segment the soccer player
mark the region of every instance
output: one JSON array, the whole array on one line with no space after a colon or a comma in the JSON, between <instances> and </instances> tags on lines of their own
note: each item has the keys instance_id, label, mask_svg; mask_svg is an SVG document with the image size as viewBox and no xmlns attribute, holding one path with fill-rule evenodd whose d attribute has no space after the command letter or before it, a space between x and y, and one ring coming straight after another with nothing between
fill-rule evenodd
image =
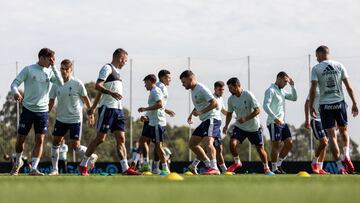
<instances>
[{"instance_id":1,"label":"soccer player","mask_svg":"<svg viewBox=\"0 0 360 203\"><path fill-rule=\"evenodd\" d=\"M110 129L116 140L116 150L119 156L123 175L139 175L141 174L128 166L127 155L125 144L125 118L122 105L123 91L122 79L121 79L119 71L127 63L128 55L124 49L119 48L114 51L112 59L112 62L105 65L100 70L96 86L98 93L92 106L88 112L89 115L92 115L99 101L100 101L100 106L98 110L99 117L97 123L97 135L90 143L80 164L80 174L83 176L88 176L88 168L87 166L92 154L94 153L98 145L105 141L107 135Z\"/></svg>"},{"instance_id":2,"label":"soccer player","mask_svg":"<svg viewBox=\"0 0 360 203\"><path fill-rule=\"evenodd\" d=\"M260 120L259 116L260 112L260 106L253 94L250 91L242 89L239 79L235 77L228 79L227 83L229 90L232 95L228 98L228 112L227 112L225 125L223 129L223 133L226 134L227 133L229 124L232 118L232 115L235 110L236 120L234 129L232 130L230 144L230 150L232 154L234 159L234 163L228 168L227 172L233 172L242 166L239 155L236 148L240 144L247 138L251 144L255 145L258 153L263 163L263 167L265 175L274 175L274 173L270 171L268 164L267 154L264 147L262 132L260 125Z\"/></svg>"},{"instance_id":3,"label":"soccer player","mask_svg":"<svg viewBox=\"0 0 360 203\"><path fill-rule=\"evenodd\" d=\"M319 63L312 68L311 77L310 100L309 98L310 111L313 116L317 116L314 106L316 95L316 90L318 86L320 92L319 101L320 106L319 110L322 126L326 131L330 142L330 146L332 150L333 156L337 164L339 170L339 174L353 173L355 170L350 158L349 135L347 129L348 122L347 121L347 110L346 112L347 105L344 100L344 94L342 88L343 82L352 101L352 114L355 118L358 114L358 110L357 101L355 97L355 94L345 67L341 63L331 60L330 61L329 48L323 45L316 49L316 56ZM340 151L337 143L336 126L337 126L344 144L343 148L344 152L344 156L342 158L345 164L345 170L342 164L340 155Z\"/></svg>"},{"instance_id":4,"label":"soccer player","mask_svg":"<svg viewBox=\"0 0 360 203\"><path fill-rule=\"evenodd\" d=\"M310 121L310 115L309 96L307 99L305 103L304 110L305 108L305 127L309 129L311 128L313 132L315 139L319 140L319 145L316 151L315 152L315 156L312 162L311 166L313 173L318 174L330 174L324 170L323 169L323 164L326 154L326 150L328 143L328 139L326 135L326 133L322 126L320 117L319 116L319 98L320 94L318 88L316 90L316 94L314 102L314 108L316 111L316 115L312 116Z\"/></svg>"},{"instance_id":5,"label":"soccer player","mask_svg":"<svg viewBox=\"0 0 360 203\"><path fill-rule=\"evenodd\" d=\"M51 176L55 176L59 175L59 169L58 165L60 149L60 144L64 138L65 134L70 131L71 147L82 159L86 150L85 146L80 145L81 131L82 126L83 102L89 110L91 107L91 103L84 85L79 79L72 77L73 65L69 59L64 59L61 63L60 71L64 82L63 86L53 85L49 95L50 96L49 107L49 111L51 111L57 97L56 118L53 134L53 145L51 151L52 164L53 170L48 174ZM97 158L97 155L93 154L90 163L92 168ZM93 124L95 116L91 115L89 122Z\"/></svg>"},{"instance_id":6,"label":"soccer player","mask_svg":"<svg viewBox=\"0 0 360 203\"><path fill-rule=\"evenodd\" d=\"M39 51L38 56L39 59L37 63L32 65L26 66L17 76L11 85L12 92L16 101L22 103L22 113L21 113L18 131L15 149L16 153L16 161L11 171L11 175L18 175L19 170L23 164L22 159L24 144L26 137L34 124L35 138L35 145L32 154L32 168L29 175L45 175L37 169L42 153L44 140L48 127L48 113L49 93L52 83L55 83L61 86L63 82L59 72L55 67L55 52L48 48L44 48ZM24 98L19 92L18 87L24 82Z\"/></svg>"},{"instance_id":7,"label":"soccer player","mask_svg":"<svg viewBox=\"0 0 360 203\"><path fill-rule=\"evenodd\" d=\"M131 150L131 155L130 164L131 162L130 167L132 167L133 169L137 169L137 168L140 164L141 154L140 150L139 141L134 141L133 144L133 148Z\"/></svg>"},{"instance_id":8,"label":"soccer player","mask_svg":"<svg viewBox=\"0 0 360 203\"><path fill-rule=\"evenodd\" d=\"M172 110L166 108L167 101L169 96L167 88L170 85L171 79L170 71L164 69L159 71L158 76L159 80L156 84L157 87L160 88L164 96L163 100L165 111L165 113L174 118L175 114L176 113ZM148 147L144 146L143 146L141 150L143 154L144 160L143 158L144 163L142 165L141 171L146 172L150 172L151 170L149 162L149 149ZM160 166L160 162L156 148L154 148L154 168L152 172L155 174L159 174L161 173ZM148 117L146 112L145 116L141 116L140 120L144 123L143 128L143 132L145 132L147 127L149 123ZM146 138L147 142L147 146L150 144L150 140ZM140 142L144 142L144 140L140 140Z\"/></svg>"},{"instance_id":9,"label":"soccer player","mask_svg":"<svg viewBox=\"0 0 360 203\"><path fill-rule=\"evenodd\" d=\"M225 84L221 81L216 81L214 84L214 91L213 95L217 101L216 114L216 119L221 121L222 120L221 115L222 114L226 116L227 112L225 108L224 109L224 104L223 97ZM227 167L226 167L223 155L223 150L222 141L223 137L221 135L221 131L214 139L214 146L216 150L216 155L217 163L220 167L221 172L223 173L227 171ZM201 162L196 157L188 168L195 174L198 174L197 169L198 164Z\"/></svg>"},{"instance_id":10,"label":"soccer player","mask_svg":"<svg viewBox=\"0 0 360 203\"><path fill-rule=\"evenodd\" d=\"M273 84L266 90L263 105L264 110L268 115L267 122L267 126L269 130L271 139L272 146L271 150L272 172L280 174L285 174L286 172L282 169L281 164L285 160L288 153L292 147L292 139L290 130L287 123L286 124L284 120L285 116L285 100L297 101L297 93L294 85L294 81L284 72L279 72L277 75L276 82ZM291 93L289 93L283 89L289 82L291 89ZM281 142L285 143L281 149Z\"/></svg>"},{"instance_id":11,"label":"soccer player","mask_svg":"<svg viewBox=\"0 0 360 203\"><path fill-rule=\"evenodd\" d=\"M216 175L221 174L217 168L216 155L216 151L214 145L214 139L220 132L221 120L216 120L216 112L217 102L215 98L209 89L202 84L197 82L195 74L191 70L187 70L182 72L180 76L181 81L186 90L191 90L192 101L195 107L188 118L188 123L191 124L192 122L192 116L199 117L202 123L196 128L189 142L189 146L191 150L195 153L198 159L204 162L206 171L201 174L208 175ZM200 144L202 141L205 146L205 150L210 154L209 158L206 154L203 148Z\"/></svg>"},{"instance_id":12,"label":"soccer player","mask_svg":"<svg viewBox=\"0 0 360 203\"><path fill-rule=\"evenodd\" d=\"M171 75L170 71L166 70L167 69L163 69L158 72L158 77L159 81L156 84L156 86L160 88L164 96L163 100L165 111L165 113L171 117L173 117L176 115L174 111L170 109L166 108L167 102L169 96L167 88L168 85L169 87L171 80ZM160 174L161 172L160 167L160 163L158 155L156 151L156 148L154 148L154 166L155 164L153 171L154 174ZM165 151L165 146L164 149Z\"/></svg>"},{"instance_id":13,"label":"soccer player","mask_svg":"<svg viewBox=\"0 0 360 203\"><path fill-rule=\"evenodd\" d=\"M137 110L141 113L146 111L149 122L149 124L145 127L140 140L141 140L140 144L141 148L148 148L148 141L154 142L156 151L159 157L160 161L162 165L162 169L160 175L166 175L170 173L167 162L165 157L165 153L163 148L163 144L166 124L165 112L164 103L164 96L161 89L156 86L156 76L152 74L145 76L144 81L146 89L150 92L148 100L148 107L141 107ZM148 158L148 154L144 154L144 161Z\"/></svg>"}]
</instances>

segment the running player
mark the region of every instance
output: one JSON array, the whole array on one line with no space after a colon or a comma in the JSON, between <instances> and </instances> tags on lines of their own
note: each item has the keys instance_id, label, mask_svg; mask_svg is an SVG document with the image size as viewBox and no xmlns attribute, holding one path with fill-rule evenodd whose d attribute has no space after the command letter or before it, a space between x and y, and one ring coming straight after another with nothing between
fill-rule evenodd
<instances>
[{"instance_id":1,"label":"running player","mask_svg":"<svg viewBox=\"0 0 360 203\"><path fill-rule=\"evenodd\" d=\"M168 93L167 86L169 86L171 81L171 75L170 71L163 69L164 70L160 70L158 74L159 82L156 83L156 86L161 89L162 92L164 96L163 100L165 111L165 113L174 118L175 114L176 113L172 110L166 108L167 101L169 96ZM150 172L151 170L150 164L149 161L149 155L148 157L149 152L149 148L145 146L141 149L144 158L141 170L143 172ZM159 174L161 173L160 166L160 161L155 147L154 150L154 168L152 172L155 174ZM143 130L144 133L149 123L149 122L147 114L149 112L146 112L145 116L141 116L140 120L144 123ZM151 144L149 139L147 139L147 140L147 145ZM144 140L140 140L140 142L144 142Z\"/></svg>"},{"instance_id":2,"label":"running player","mask_svg":"<svg viewBox=\"0 0 360 203\"><path fill-rule=\"evenodd\" d=\"M11 85L12 92L16 101L22 103L22 113L21 113L18 131L15 149L16 153L16 162L13 166L11 173L11 175L18 175L19 170L23 164L22 157L25 139L34 124L35 138L35 145L32 154L32 168L29 175L45 175L37 169L42 154L45 135L48 129L48 113L49 93L52 83L55 83L61 86L63 82L59 72L55 67L55 52L47 48L44 48L39 51L38 56L39 59L37 63L32 65L26 66L17 76ZM19 92L18 87L24 82L24 98Z\"/></svg>"},{"instance_id":3,"label":"running player","mask_svg":"<svg viewBox=\"0 0 360 203\"><path fill-rule=\"evenodd\" d=\"M267 126L269 130L272 144L271 150L272 172L280 174L284 174L286 173L281 166L292 146L292 139L290 130L287 123L286 124L284 120L285 116L285 100L297 101L297 93L294 85L294 81L284 72L279 72L277 75L276 82L273 84L266 90L263 105L264 110L268 115L267 122ZM291 93L289 93L283 89L289 82L291 89ZM281 142L285 143L281 149Z\"/></svg>"},{"instance_id":4,"label":"running player","mask_svg":"<svg viewBox=\"0 0 360 203\"><path fill-rule=\"evenodd\" d=\"M343 82L352 101L352 114L355 118L358 114L358 109L357 102L353 88L346 70L344 66L338 62L331 60L330 61L329 48L322 45L316 49L316 56L319 63L312 68L311 79L310 100L309 98L310 111L313 116L317 115L314 105L316 96L316 90L318 86L320 93L319 102L320 106L319 110L322 126L326 130L334 158L337 164L339 170L339 174L353 173L355 170L350 158L349 135L347 129L348 122L347 121L347 110L346 112L347 105L344 100L344 94L342 88L342 84ZM340 135L343 140L344 146L343 145L344 155L342 158L345 164L345 170L341 162L340 151L337 143L336 126L339 129Z\"/></svg>"},{"instance_id":5,"label":"running player","mask_svg":"<svg viewBox=\"0 0 360 203\"><path fill-rule=\"evenodd\" d=\"M225 84L221 81L218 81L214 83L214 92L213 94L217 101L216 115L216 119L221 121L222 120L221 115L222 114L226 116L227 112L224 106L223 96ZM226 167L223 155L223 150L222 141L223 137L221 135L221 131L220 134L215 137L214 140L214 146L216 150L216 155L217 163L220 167L221 172L223 173L227 171L227 167ZM201 163L199 159L195 158L192 163L188 167L189 170L194 174L198 174L197 169L198 164Z\"/></svg>"},{"instance_id":6,"label":"running player","mask_svg":"<svg viewBox=\"0 0 360 203\"><path fill-rule=\"evenodd\" d=\"M214 145L214 139L220 132L221 121L216 119L216 112L217 102L215 98L207 87L200 83L198 83L195 75L191 70L187 70L182 72L180 76L181 81L186 90L191 90L191 95L193 103L195 107L188 118L188 123L192 125L192 115L199 117L202 123L196 128L189 142L189 146L192 151L196 154L197 158L204 162L206 171L201 174L208 175L217 175L221 173L217 168L216 155L216 151ZM205 146L205 150L209 153L210 157L207 156L203 148L200 144L202 141Z\"/></svg>"},{"instance_id":7,"label":"running player","mask_svg":"<svg viewBox=\"0 0 360 203\"><path fill-rule=\"evenodd\" d=\"M79 168L82 176L88 176L88 168L87 166L92 154L94 153L98 145L105 141L107 135L110 129L116 140L116 150L119 156L123 175L139 175L141 174L128 166L127 155L125 144L125 118L122 105L123 91L122 79L121 79L119 71L127 63L128 55L126 51L120 48L114 51L111 63L105 65L101 68L98 79L96 83L96 88L98 93L92 106L88 112L89 115L92 115L100 99L100 106L98 110L99 115L97 123L97 136L91 141L81 162Z\"/></svg>"},{"instance_id":8,"label":"running player","mask_svg":"<svg viewBox=\"0 0 360 203\"><path fill-rule=\"evenodd\" d=\"M318 88L316 90L316 94L314 102L314 108L316 111L316 116L311 116L311 121L310 119L310 115L309 96L306 100L304 110L305 108L305 127L309 129L311 128L313 132L315 139L319 140L319 145L316 151L315 152L315 156L311 164L311 166L313 173L318 174L330 174L324 170L323 169L323 164L326 154L326 150L328 143L328 139L326 135L326 133L322 126L321 121L318 110L319 108L319 93L320 95Z\"/></svg>"},{"instance_id":9,"label":"running player","mask_svg":"<svg viewBox=\"0 0 360 203\"><path fill-rule=\"evenodd\" d=\"M236 115L236 120L234 129L232 130L230 144L230 150L232 154L234 159L234 163L228 168L227 172L233 172L242 166L239 155L237 151L237 146L243 142L247 138L251 144L255 145L258 153L262 161L263 165L264 173L267 175L274 175L274 173L270 171L268 164L267 154L264 148L263 138L262 131L260 125L260 120L259 116L260 112L260 106L253 94L250 91L242 89L239 79L235 77L228 79L227 83L229 90L232 95L228 98L228 112L226 116L226 122L222 132L226 135L234 110Z\"/></svg>"},{"instance_id":10,"label":"running player","mask_svg":"<svg viewBox=\"0 0 360 203\"><path fill-rule=\"evenodd\" d=\"M90 100L87 95L87 92L83 83L78 79L72 77L73 65L71 61L66 59L61 62L60 70L64 82L63 86L53 85L50 92L49 111L51 111L55 103L55 99L57 98L56 117L53 134L53 145L51 150L52 170L49 174L51 176L55 176L59 175L59 169L58 165L60 145L65 135L68 131L70 132L71 146L78 156L82 158L87 148L84 146L80 145L81 133L82 126L83 102L89 110L91 106ZM89 170L93 167L97 158L97 154L92 154L89 164ZM92 125L94 124L94 117L92 114L89 120Z\"/></svg>"},{"instance_id":11,"label":"running player","mask_svg":"<svg viewBox=\"0 0 360 203\"><path fill-rule=\"evenodd\" d=\"M150 74L144 78L145 87L150 93L148 101L148 107L141 107L137 110L141 113L146 111L149 122L149 124L145 127L140 140L141 140L140 144L141 148L148 148L148 141L154 142L156 151L160 159L162 166L162 170L160 175L166 175L170 173L167 162L165 156L163 145L166 123L164 103L164 96L161 89L156 86L156 75ZM148 156L148 154L144 154L144 156Z\"/></svg>"},{"instance_id":12,"label":"running player","mask_svg":"<svg viewBox=\"0 0 360 203\"><path fill-rule=\"evenodd\" d=\"M158 72L158 77L159 81L155 85L161 89L164 96L164 103L165 113L171 117L173 117L176 115L174 111L170 109L166 108L167 102L169 96L167 88L168 85L169 87L171 80L171 75L170 71L163 69ZM154 166L153 173L156 174L160 174L161 172L160 167L160 163L158 155L156 151L156 148L154 148ZM165 146L164 149L165 151Z\"/></svg>"}]
</instances>

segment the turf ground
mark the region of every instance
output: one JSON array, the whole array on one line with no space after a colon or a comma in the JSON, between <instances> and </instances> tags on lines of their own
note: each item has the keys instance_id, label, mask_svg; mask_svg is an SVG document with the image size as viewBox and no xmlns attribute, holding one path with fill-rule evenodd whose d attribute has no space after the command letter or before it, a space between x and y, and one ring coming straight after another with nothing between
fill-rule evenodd
<instances>
[{"instance_id":1,"label":"turf ground","mask_svg":"<svg viewBox=\"0 0 360 203\"><path fill-rule=\"evenodd\" d=\"M166 180L160 176L145 176L131 177L118 175L114 176L99 176L81 177L77 176L39 177L32 177L25 175L14 177L4 175L0 175L0 202L8 203L17 202L30 203L35 202L39 203L44 202L48 203L87 202L105 203L112 202L141 202L145 203L156 202L166 203L215 202L219 203L236 202L242 202L247 203L251 202L302 203L360 202L360 175L354 175L340 176L340 175L301 177L294 175L287 175L269 176L259 175L207 176L185 176L185 180L178 182Z\"/></svg>"}]
</instances>

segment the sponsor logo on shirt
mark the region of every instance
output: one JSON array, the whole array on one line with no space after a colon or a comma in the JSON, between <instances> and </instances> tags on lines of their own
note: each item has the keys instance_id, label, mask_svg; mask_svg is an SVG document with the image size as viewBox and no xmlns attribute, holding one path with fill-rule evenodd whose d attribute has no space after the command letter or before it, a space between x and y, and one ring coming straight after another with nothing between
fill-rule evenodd
<instances>
[{"instance_id":1,"label":"sponsor logo on shirt","mask_svg":"<svg viewBox=\"0 0 360 203\"><path fill-rule=\"evenodd\" d=\"M326 105L324 106L324 110L337 110L342 108L341 104L337 104L335 105Z\"/></svg>"},{"instance_id":2,"label":"sponsor logo on shirt","mask_svg":"<svg viewBox=\"0 0 360 203\"><path fill-rule=\"evenodd\" d=\"M330 64L323 70L322 75L322 76L329 75L334 75L339 74L339 71L335 70Z\"/></svg>"}]
</instances>

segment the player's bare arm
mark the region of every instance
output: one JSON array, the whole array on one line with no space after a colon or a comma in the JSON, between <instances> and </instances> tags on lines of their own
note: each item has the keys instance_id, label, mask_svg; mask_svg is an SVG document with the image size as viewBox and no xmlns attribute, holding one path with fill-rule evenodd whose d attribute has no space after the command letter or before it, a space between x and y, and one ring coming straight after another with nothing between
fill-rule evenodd
<instances>
[{"instance_id":1,"label":"player's bare arm","mask_svg":"<svg viewBox=\"0 0 360 203\"><path fill-rule=\"evenodd\" d=\"M173 110L167 109L165 109L165 113L172 117L174 117L176 114Z\"/></svg>"},{"instance_id":2,"label":"player's bare arm","mask_svg":"<svg viewBox=\"0 0 360 203\"><path fill-rule=\"evenodd\" d=\"M307 99L304 106L305 118L305 128L310 129L310 107L309 103L310 103L308 99Z\"/></svg>"},{"instance_id":3,"label":"player's bare arm","mask_svg":"<svg viewBox=\"0 0 360 203\"><path fill-rule=\"evenodd\" d=\"M50 99L49 102L48 107L49 105L49 113L51 111L55 103L55 99Z\"/></svg>"},{"instance_id":4,"label":"player's bare arm","mask_svg":"<svg viewBox=\"0 0 360 203\"><path fill-rule=\"evenodd\" d=\"M202 110L200 111L193 111L193 115L196 116L198 116L208 112L216 108L217 107L217 103L216 99L213 99L209 101L209 105Z\"/></svg>"},{"instance_id":5,"label":"player's bare arm","mask_svg":"<svg viewBox=\"0 0 360 203\"><path fill-rule=\"evenodd\" d=\"M117 100L121 100L123 97L119 93L111 91L111 90L105 88L104 85L104 81L102 80L98 80L96 83L96 87L95 85L96 90L100 91L101 93L110 95L111 96L115 99Z\"/></svg>"},{"instance_id":6,"label":"player's bare arm","mask_svg":"<svg viewBox=\"0 0 360 203\"><path fill-rule=\"evenodd\" d=\"M261 108L258 107L254 108L253 112L250 114L244 117L242 117L238 119L239 123L244 123L252 119L258 115L260 114L260 109Z\"/></svg>"},{"instance_id":7,"label":"player's bare arm","mask_svg":"<svg viewBox=\"0 0 360 203\"><path fill-rule=\"evenodd\" d=\"M151 111L159 109L163 107L163 102L164 101L160 100L156 102L157 103L152 106L146 107L140 107L138 110L138 112L142 113L141 112Z\"/></svg>"},{"instance_id":8,"label":"player's bare arm","mask_svg":"<svg viewBox=\"0 0 360 203\"><path fill-rule=\"evenodd\" d=\"M223 134L226 134L228 129L228 126L232 118L232 112L227 112L226 117L225 126L223 128Z\"/></svg>"},{"instance_id":9,"label":"player's bare arm","mask_svg":"<svg viewBox=\"0 0 360 203\"><path fill-rule=\"evenodd\" d=\"M351 99L353 104L352 107L352 113L353 117L356 117L357 116L359 112L356 99L355 93L352 85L349 79L344 79L343 81L347 90L348 93Z\"/></svg>"},{"instance_id":10,"label":"player's bare arm","mask_svg":"<svg viewBox=\"0 0 360 203\"><path fill-rule=\"evenodd\" d=\"M313 106L315 97L316 95L316 90L318 83L317 81L311 81L311 84L309 98L309 102L310 114L314 116L315 118L317 114L316 111Z\"/></svg>"}]
</instances>

